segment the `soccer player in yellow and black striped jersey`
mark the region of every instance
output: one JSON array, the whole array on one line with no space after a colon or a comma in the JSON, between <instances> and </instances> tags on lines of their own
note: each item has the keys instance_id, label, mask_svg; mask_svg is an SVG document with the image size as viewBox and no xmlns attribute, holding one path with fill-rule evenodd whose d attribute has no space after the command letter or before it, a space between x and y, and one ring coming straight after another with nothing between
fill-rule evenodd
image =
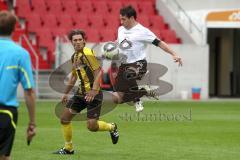
<instances>
[{"instance_id":1,"label":"soccer player in yellow and black striped jersey","mask_svg":"<svg viewBox=\"0 0 240 160\"><path fill-rule=\"evenodd\" d=\"M72 72L66 89L65 94L62 99L62 103L66 103L66 107L65 107L61 116L61 123L65 142L65 146L56 152L53 153L60 154L73 154L74 152L72 142L72 128L71 121L76 114L87 108L87 127L89 130L94 132L99 131L109 131L112 139L112 143L115 144L118 142L119 135L118 134L117 127L115 123L107 123L103 121L99 121L100 111L101 111L102 99L103 95L101 91L99 86L100 70L101 70L100 65L94 54L93 50L85 47L85 32L80 30L73 30L69 33L68 37L72 44L76 52L72 56ZM77 91L72 98L68 101L68 94L71 90L75 84L78 79L79 81L79 86Z\"/></svg>"}]
</instances>

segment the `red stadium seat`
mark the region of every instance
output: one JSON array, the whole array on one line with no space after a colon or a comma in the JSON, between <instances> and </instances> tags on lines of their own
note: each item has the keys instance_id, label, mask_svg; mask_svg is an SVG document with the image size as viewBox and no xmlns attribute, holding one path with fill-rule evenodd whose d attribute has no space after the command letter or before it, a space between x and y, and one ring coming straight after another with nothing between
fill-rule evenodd
<instances>
[{"instance_id":1,"label":"red stadium seat","mask_svg":"<svg viewBox=\"0 0 240 160\"><path fill-rule=\"evenodd\" d=\"M123 5L121 1L108 1L107 4L108 2L108 6L110 10L110 13L111 15L119 17L119 13L120 7L121 9Z\"/></svg>"},{"instance_id":2,"label":"red stadium seat","mask_svg":"<svg viewBox=\"0 0 240 160\"><path fill-rule=\"evenodd\" d=\"M55 43L54 43L52 34L50 29L44 28L36 30L37 35L38 39L38 44L40 47L44 47L51 51L54 51L55 49Z\"/></svg>"},{"instance_id":3,"label":"red stadium seat","mask_svg":"<svg viewBox=\"0 0 240 160\"><path fill-rule=\"evenodd\" d=\"M150 16L151 15L155 15L156 13L154 5L151 1L143 1L145 2L140 2L139 5L139 11L140 15L149 15Z\"/></svg>"},{"instance_id":4,"label":"red stadium seat","mask_svg":"<svg viewBox=\"0 0 240 160\"><path fill-rule=\"evenodd\" d=\"M61 15L63 11L63 9L64 9L60 0L47 0L46 3L47 8L48 12L56 15Z\"/></svg>"},{"instance_id":5,"label":"red stadium seat","mask_svg":"<svg viewBox=\"0 0 240 160\"><path fill-rule=\"evenodd\" d=\"M107 2L105 1L97 1L93 3L93 5L95 10L95 14L98 15L108 15L109 13L109 9L107 5Z\"/></svg>"},{"instance_id":6,"label":"red stadium seat","mask_svg":"<svg viewBox=\"0 0 240 160\"><path fill-rule=\"evenodd\" d=\"M89 42L100 42L101 38L101 37L98 30L94 29L86 29L85 31L86 33L88 43Z\"/></svg>"},{"instance_id":7,"label":"red stadium seat","mask_svg":"<svg viewBox=\"0 0 240 160\"><path fill-rule=\"evenodd\" d=\"M166 37L164 40L165 42L173 44L179 44L181 42L175 37Z\"/></svg>"},{"instance_id":8,"label":"red stadium seat","mask_svg":"<svg viewBox=\"0 0 240 160\"><path fill-rule=\"evenodd\" d=\"M89 24L88 18L87 15L78 14L72 17L73 19L74 24L74 28L83 29L84 30L90 27Z\"/></svg>"},{"instance_id":9,"label":"red stadium seat","mask_svg":"<svg viewBox=\"0 0 240 160\"><path fill-rule=\"evenodd\" d=\"M100 32L101 37L101 41L104 42L111 41L115 41L117 38L116 34L117 30L110 29L106 28L107 29L102 29Z\"/></svg>"},{"instance_id":10,"label":"red stadium seat","mask_svg":"<svg viewBox=\"0 0 240 160\"><path fill-rule=\"evenodd\" d=\"M32 12L33 8L32 4L28 1L30 0L19 0L17 1L16 2L16 12L18 17L23 18L24 18Z\"/></svg>"},{"instance_id":11,"label":"red stadium seat","mask_svg":"<svg viewBox=\"0 0 240 160\"><path fill-rule=\"evenodd\" d=\"M94 9L93 5L91 1L85 1L79 0L81 1L76 1L79 7L80 7L80 11L82 14L91 15L93 14L94 10Z\"/></svg>"},{"instance_id":12,"label":"red stadium seat","mask_svg":"<svg viewBox=\"0 0 240 160\"><path fill-rule=\"evenodd\" d=\"M69 1L64 1L63 5L64 11L64 12L73 16L74 15L78 14L78 13L80 10L80 8L76 2L77 1L71 0L72 1L67 0Z\"/></svg>"},{"instance_id":13,"label":"red stadium seat","mask_svg":"<svg viewBox=\"0 0 240 160\"><path fill-rule=\"evenodd\" d=\"M166 41L168 43L179 43L179 40L177 39L175 31L171 30L162 30L161 33L162 36L164 41Z\"/></svg>"},{"instance_id":14,"label":"red stadium seat","mask_svg":"<svg viewBox=\"0 0 240 160\"><path fill-rule=\"evenodd\" d=\"M32 0L31 3L32 1L33 11L36 13L41 14L44 15L42 14L47 14L47 8L46 4L44 0Z\"/></svg>"},{"instance_id":15,"label":"red stadium seat","mask_svg":"<svg viewBox=\"0 0 240 160\"><path fill-rule=\"evenodd\" d=\"M95 16L90 16L89 19L89 23L90 21L91 28L97 28L95 29L102 28L106 25L105 24L103 18L101 15L96 16L94 15Z\"/></svg>"},{"instance_id":16,"label":"red stadium seat","mask_svg":"<svg viewBox=\"0 0 240 160\"><path fill-rule=\"evenodd\" d=\"M27 0L17 0L16 3L16 7L23 7L23 8L27 6L30 6L28 7L33 8L31 1Z\"/></svg>"},{"instance_id":17,"label":"red stadium seat","mask_svg":"<svg viewBox=\"0 0 240 160\"><path fill-rule=\"evenodd\" d=\"M16 28L13 33L12 38L14 41L19 41L19 38L24 34L26 34L26 30L18 28Z\"/></svg>"},{"instance_id":18,"label":"red stadium seat","mask_svg":"<svg viewBox=\"0 0 240 160\"><path fill-rule=\"evenodd\" d=\"M15 27L15 29L21 29L21 25L20 25L19 21L17 21Z\"/></svg>"},{"instance_id":19,"label":"red stadium seat","mask_svg":"<svg viewBox=\"0 0 240 160\"><path fill-rule=\"evenodd\" d=\"M151 28L158 29L162 30L167 29L167 25L166 25L162 16L156 15L157 16L153 16L150 18Z\"/></svg>"},{"instance_id":20,"label":"red stadium seat","mask_svg":"<svg viewBox=\"0 0 240 160\"><path fill-rule=\"evenodd\" d=\"M138 13L139 11L139 9L137 1L122 1L123 5L124 6L126 6L131 5ZM140 3L142 3L141 1Z\"/></svg>"},{"instance_id":21,"label":"red stadium seat","mask_svg":"<svg viewBox=\"0 0 240 160\"><path fill-rule=\"evenodd\" d=\"M69 31L64 28L53 28L55 29L51 29L52 34L54 38L54 39L58 36L62 37L63 36L67 35L67 34Z\"/></svg>"},{"instance_id":22,"label":"red stadium seat","mask_svg":"<svg viewBox=\"0 0 240 160\"><path fill-rule=\"evenodd\" d=\"M151 30L158 38L162 39L161 31L158 29L151 29Z\"/></svg>"},{"instance_id":23,"label":"red stadium seat","mask_svg":"<svg viewBox=\"0 0 240 160\"><path fill-rule=\"evenodd\" d=\"M112 29L113 29L117 30L120 25L120 23L119 16L115 17L117 16L113 16L112 15L104 17L105 24L107 25L107 28Z\"/></svg>"},{"instance_id":24,"label":"red stadium seat","mask_svg":"<svg viewBox=\"0 0 240 160\"><path fill-rule=\"evenodd\" d=\"M150 20L148 19L150 19L147 15L144 15L137 17L137 21L141 24L146 27L150 27Z\"/></svg>"},{"instance_id":25,"label":"red stadium seat","mask_svg":"<svg viewBox=\"0 0 240 160\"><path fill-rule=\"evenodd\" d=\"M42 24L43 25L39 15L37 14L28 14L27 17L27 30L30 32L36 32L37 29L42 28Z\"/></svg>"},{"instance_id":26,"label":"red stadium seat","mask_svg":"<svg viewBox=\"0 0 240 160\"><path fill-rule=\"evenodd\" d=\"M58 22L56 16L52 14L44 14L46 15L41 15L41 20L43 24L44 27L47 28L57 28L58 26Z\"/></svg>"},{"instance_id":27,"label":"red stadium seat","mask_svg":"<svg viewBox=\"0 0 240 160\"><path fill-rule=\"evenodd\" d=\"M0 1L0 11L3 10L8 10L8 8L6 2L2 1Z\"/></svg>"},{"instance_id":28,"label":"red stadium seat","mask_svg":"<svg viewBox=\"0 0 240 160\"><path fill-rule=\"evenodd\" d=\"M73 28L74 27L74 23L72 18L71 15L63 14L65 15L62 15L57 17L58 23L60 24L59 27L61 28L65 28L63 29L69 30Z\"/></svg>"},{"instance_id":29,"label":"red stadium seat","mask_svg":"<svg viewBox=\"0 0 240 160\"><path fill-rule=\"evenodd\" d=\"M21 43L21 46L27 50L29 51L32 64L33 67L36 68L36 56L35 58L34 54L30 48L30 47L26 40L24 38ZM39 51L36 45L32 45L33 48L36 52L39 58L39 67L40 69L40 64L45 63L42 61L44 61L42 57L39 53Z\"/></svg>"},{"instance_id":30,"label":"red stadium seat","mask_svg":"<svg viewBox=\"0 0 240 160\"><path fill-rule=\"evenodd\" d=\"M27 15L33 11L31 10L30 6L25 6L27 7L22 8L24 7L17 7L16 10L17 16L20 18L26 18L26 14Z\"/></svg>"}]
</instances>

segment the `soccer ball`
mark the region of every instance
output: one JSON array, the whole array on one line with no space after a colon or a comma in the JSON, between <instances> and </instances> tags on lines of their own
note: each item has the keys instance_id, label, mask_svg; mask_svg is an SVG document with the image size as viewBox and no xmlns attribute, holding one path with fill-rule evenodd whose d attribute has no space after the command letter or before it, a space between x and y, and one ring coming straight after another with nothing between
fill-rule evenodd
<instances>
[{"instance_id":1,"label":"soccer ball","mask_svg":"<svg viewBox=\"0 0 240 160\"><path fill-rule=\"evenodd\" d=\"M104 44L102 49L103 53L103 56L107 59L113 59L113 57L116 57L119 53L119 49L117 44L113 42L108 42Z\"/></svg>"}]
</instances>

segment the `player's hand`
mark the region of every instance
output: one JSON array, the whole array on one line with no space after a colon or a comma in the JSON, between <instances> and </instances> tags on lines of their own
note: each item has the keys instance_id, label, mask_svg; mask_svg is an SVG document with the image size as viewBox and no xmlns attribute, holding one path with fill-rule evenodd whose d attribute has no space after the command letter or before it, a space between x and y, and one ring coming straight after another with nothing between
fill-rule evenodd
<instances>
[{"instance_id":1,"label":"player's hand","mask_svg":"<svg viewBox=\"0 0 240 160\"><path fill-rule=\"evenodd\" d=\"M99 93L98 92L97 90L91 90L86 94L85 99L88 103L89 102L93 101L95 96Z\"/></svg>"},{"instance_id":2,"label":"player's hand","mask_svg":"<svg viewBox=\"0 0 240 160\"><path fill-rule=\"evenodd\" d=\"M62 103L65 104L68 102L68 95L66 94L64 95L63 96L61 100Z\"/></svg>"},{"instance_id":3,"label":"player's hand","mask_svg":"<svg viewBox=\"0 0 240 160\"><path fill-rule=\"evenodd\" d=\"M181 57L179 57L176 55L174 55L173 58L174 62L179 64L178 65L178 66L182 66L183 65Z\"/></svg>"},{"instance_id":4,"label":"player's hand","mask_svg":"<svg viewBox=\"0 0 240 160\"><path fill-rule=\"evenodd\" d=\"M36 127L34 123L29 123L27 130L27 134L26 132L27 136L27 144L30 145L30 143L32 140L32 139L36 134Z\"/></svg>"}]
</instances>

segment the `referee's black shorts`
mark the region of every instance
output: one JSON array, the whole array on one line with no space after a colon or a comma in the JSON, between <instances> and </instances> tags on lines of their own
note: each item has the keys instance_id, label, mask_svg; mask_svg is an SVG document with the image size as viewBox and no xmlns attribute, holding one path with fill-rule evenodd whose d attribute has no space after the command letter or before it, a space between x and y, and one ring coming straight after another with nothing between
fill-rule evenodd
<instances>
[{"instance_id":1,"label":"referee's black shorts","mask_svg":"<svg viewBox=\"0 0 240 160\"><path fill-rule=\"evenodd\" d=\"M15 135L15 131L18 117L18 112L16 107L12 107L6 106L0 104L0 156L2 155L6 156L10 156L11 151L13 144Z\"/></svg>"},{"instance_id":2,"label":"referee's black shorts","mask_svg":"<svg viewBox=\"0 0 240 160\"><path fill-rule=\"evenodd\" d=\"M140 60L138 61L133 63L123 64L122 63L119 69L116 79L116 83L114 87L114 90L118 92L123 92L124 94L123 99L123 103L125 102L136 101L136 99L140 98L147 93L146 92L145 90L139 90L137 82L137 80L141 80L147 71L147 61L145 60Z\"/></svg>"}]
</instances>

